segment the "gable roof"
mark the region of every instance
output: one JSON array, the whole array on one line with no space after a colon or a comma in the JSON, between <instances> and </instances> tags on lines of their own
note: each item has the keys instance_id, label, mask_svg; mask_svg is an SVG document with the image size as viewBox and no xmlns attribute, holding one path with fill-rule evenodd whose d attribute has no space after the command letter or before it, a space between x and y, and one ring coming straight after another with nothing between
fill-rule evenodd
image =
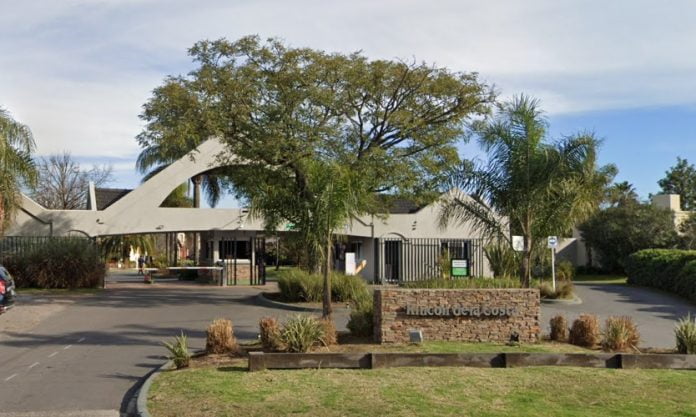
<instances>
[{"instance_id":1,"label":"gable roof","mask_svg":"<svg viewBox=\"0 0 696 417\"><path fill-rule=\"evenodd\" d=\"M103 210L105 209L132 191L131 189L104 188L96 188L95 191L97 210Z\"/></svg>"},{"instance_id":2,"label":"gable roof","mask_svg":"<svg viewBox=\"0 0 696 417\"><path fill-rule=\"evenodd\" d=\"M389 199L383 196L380 197L385 201L387 208L387 212L390 214L411 214L415 213L419 211L423 208L427 206L427 204L418 204L412 200L401 198Z\"/></svg>"}]
</instances>

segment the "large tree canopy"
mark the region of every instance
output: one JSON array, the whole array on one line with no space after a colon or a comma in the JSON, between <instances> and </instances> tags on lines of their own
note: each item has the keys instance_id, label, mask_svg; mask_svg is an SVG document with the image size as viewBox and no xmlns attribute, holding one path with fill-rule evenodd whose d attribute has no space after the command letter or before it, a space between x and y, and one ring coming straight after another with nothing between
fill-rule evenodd
<instances>
[{"instance_id":1,"label":"large tree canopy","mask_svg":"<svg viewBox=\"0 0 696 417\"><path fill-rule=\"evenodd\" d=\"M349 222L352 216L382 211L384 202L374 196L379 193L407 195L424 200L432 200L440 192L445 170L459 163L456 142L464 138L463 123L471 117L486 114L494 97L491 89L479 81L476 74L455 72L421 63L369 59L360 54L332 54L305 48L292 48L275 39L263 42L257 37L246 37L234 42L224 40L199 42L189 51L197 66L189 75L167 79L146 107L147 128L138 138L144 148L158 148L167 153L196 138L218 137L227 144L228 153L220 156L232 165L244 163L229 171L237 196L251 202L255 213L265 218L271 227L281 221L292 221L299 232L309 240L306 245L315 268L329 255L327 240L335 229ZM171 89L175 99L169 103L156 100L158 92ZM336 190L328 195L325 187Z\"/></svg>"},{"instance_id":2,"label":"large tree canopy","mask_svg":"<svg viewBox=\"0 0 696 417\"><path fill-rule=\"evenodd\" d=\"M664 178L658 181L662 193L667 194L679 194L681 197L681 205L682 210L691 211L696 210L696 168L685 159L677 158L677 164L666 171Z\"/></svg>"},{"instance_id":3,"label":"large tree canopy","mask_svg":"<svg viewBox=\"0 0 696 417\"><path fill-rule=\"evenodd\" d=\"M473 124L473 131L479 138L482 147L489 158L485 164L464 163L452 173L451 180L453 191L444 202L440 218L443 227L452 221L470 222L479 230L492 238L509 242L511 234L524 236L526 249L521 268L523 281L527 286L531 277L530 262L549 235L565 235L579 222L584 220L597 209L604 196L606 186L616 173L613 166L597 167L597 140L590 134L578 134L552 142L547 136L548 124L535 99L519 95L509 102L501 103L494 118Z\"/></svg>"}]
</instances>

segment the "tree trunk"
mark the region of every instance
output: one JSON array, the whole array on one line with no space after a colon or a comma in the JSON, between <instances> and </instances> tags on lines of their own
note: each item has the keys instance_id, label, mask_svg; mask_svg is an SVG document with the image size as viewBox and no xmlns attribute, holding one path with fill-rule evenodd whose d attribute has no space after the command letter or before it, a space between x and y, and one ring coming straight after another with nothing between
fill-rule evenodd
<instances>
[{"instance_id":1,"label":"tree trunk","mask_svg":"<svg viewBox=\"0 0 696 417\"><path fill-rule=\"evenodd\" d=\"M327 238L325 256L323 295L323 306L322 317L325 319L330 320L332 315L331 296L331 284L330 280L332 245L331 233L329 231Z\"/></svg>"},{"instance_id":2,"label":"tree trunk","mask_svg":"<svg viewBox=\"0 0 696 417\"><path fill-rule=\"evenodd\" d=\"M199 175L192 178L194 186L193 195L193 202L194 208L200 208L201 198L202 180L202 176ZM200 239L200 234L194 231L193 236L193 257L194 265L198 265L200 259L199 255Z\"/></svg>"},{"instance_id":3,"label":"tree trunk","mask_svg":"<svg viewBox=\"0 0 696 417\"><path fill-rule=\"evenodd\" d=\"M521 281L523 288L529 288L531 281L531 265L532 251L531 236L525 236L525 250L523 254L521 268Z\"/></svg>"}]
</instances>

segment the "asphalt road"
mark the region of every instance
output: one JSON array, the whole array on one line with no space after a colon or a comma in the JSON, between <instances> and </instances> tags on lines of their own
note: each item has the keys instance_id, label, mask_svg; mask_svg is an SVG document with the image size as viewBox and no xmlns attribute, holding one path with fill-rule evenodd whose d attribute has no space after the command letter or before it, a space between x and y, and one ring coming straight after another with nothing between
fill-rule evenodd
<instances>
[{"instance_id":1,"label":"asphalt road","mask_svg":"<svg viewBox=\"0 0 696 417\"><path fill-rule=\"evenodd\" d=\"M548 333L548 323L551 317L557 314L564 314L570 323L574 319L581 313L591 313L599 316L602 326L605 319L610 316L631 316L635 322L641 335L641 347L670 348L675 347L674 326L678 320L690 313L692 317L696 315L696 306L678 297L650 289L619 285L577 283L575 286L577 295L582 299L582 305L542 304L542 326Z\"/></svg>"},{"instance_id":2,"label":"asphalt road","mask_svg":"<svg viewBox=\"0 0 696 417\"><path fill-rule=\"evenodd\" d=\"M120 416L129 410L129 401L145 375L163 363L163 356L167 353L160 343L184 331L189 336L191 349L203 349L205 342L205 328L214 318L232 318L237 338L241 340L256 340L259 318L266 316L283 317L294 312L266 308L255 304L255 297L264 288L258 287L219 288L215 287L164 285L149 286L121 284L121 289L118 284L95 295L81 296L75 303L45 319L29 331L0 331L0 415L23 416ZM17 308L0 317L0 326L2 320L9 320L21 310ZM345 319L339 312L336 317L337 327L345 326Z\"/></svg>"}]
</instances>

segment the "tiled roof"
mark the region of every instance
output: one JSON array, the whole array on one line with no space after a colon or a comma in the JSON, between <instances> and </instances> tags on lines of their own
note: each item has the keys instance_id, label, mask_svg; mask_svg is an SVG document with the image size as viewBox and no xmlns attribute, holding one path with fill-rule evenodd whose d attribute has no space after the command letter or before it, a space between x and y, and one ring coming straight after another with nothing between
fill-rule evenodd
<instances>
[{"instance_id":1,"label":"tiled roof","mask_svg":"<svg viewBox=\"0 0 696 417\"><path fill-rule=\"evenodd\" d=\"M410 214L418 212L427 205L419 205L412 201L407 199L394 199L388 202L388 212L391 214Z\"/></svg>"},{"instance_id":2,"label":"tiled roof","mask_svg":"<svg viewBox=\"0 0 696 417\"><path fill-rule=\"evenodd\" d=\"M95 191L97 210L103 210L105 209L120 199L131 191L133 190L129 189L101 188L100 188L96 188Z\"/></svg>"}]
</instances>

